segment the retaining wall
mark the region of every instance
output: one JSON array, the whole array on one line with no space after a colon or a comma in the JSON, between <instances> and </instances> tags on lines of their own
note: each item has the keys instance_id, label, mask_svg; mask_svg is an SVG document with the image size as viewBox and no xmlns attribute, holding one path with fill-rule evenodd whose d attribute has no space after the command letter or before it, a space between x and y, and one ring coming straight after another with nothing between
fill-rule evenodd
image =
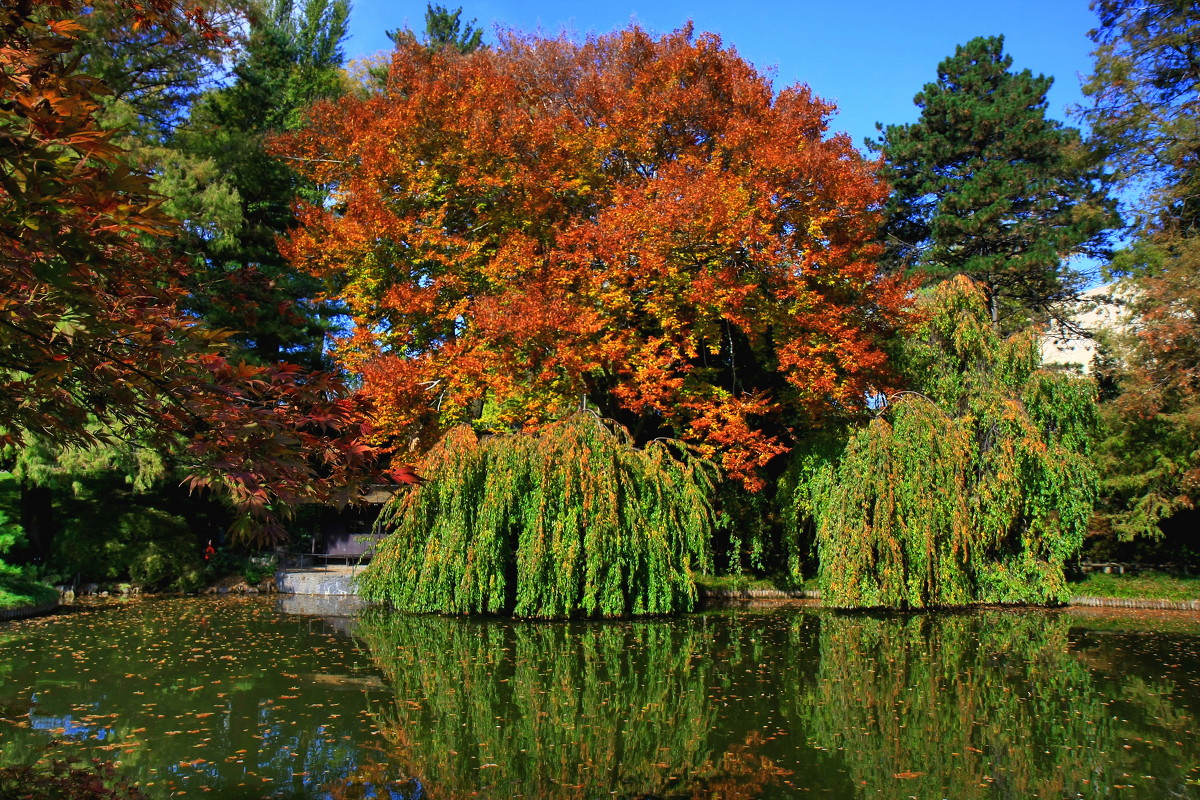
<instances>
[{"instance_id":1,"label":"retaining wall","mask_svg":"<svg viewBox=\"0 0 1200 800\"><path fill-rule=\"evenodd\" d=\"M59 603L56 601L51 603L35 606L6 609L0 609L0 620L5 620L20 619L50 613L58 608Z\"/></svg>"},{"instance_id":2,"label":"retaining wall","mask_svg":"<svg viewBox=\"0 0 1200 800\"><path fill-rule=\"evenodd\" d=\"M1196 600L1175 601L1162 599L1078 596L1070 598L1067 605L1091 607L1200 611L1200 599ZM805 590L787 591L772 589L755 589L753 590L701 590L700 595L702 599L724 600L774 600L797 599L820 600L820 590Z\"/></svg>"},{"instance_id":3,"label":"retaining wall","mask_svg":"<svg viewBox=\"0 0 1200 800\"><path fill-rule=\"evenodd\" d=\"M357 597L351 579L360 570L350 567L332 567L322 570L282 570L276 573L276 583L281 594L335 597ZM761 601L778 600L820 600L820 590L734 589L700 589L700 599ZM1080 596L1069 599L1069 605L1093 607L1158 609L1200 611L1200 600L1176 601L1157 599L1135 599ZM5 618L0 611L0 619Z\"/></svg>"},{"instance_id":4,"label":"retaining wall","mask_svg":"<svg viewBox=\"0 0 1200 800\"><path fill-rule=\"evenodd\" d=\"M275 578L278 592L282 594L331 596L353 596L357 595L351 580L360 570L348 568L330 568L322 570L281 570L277 572Z\"/></svg>"},{"instance_id":5,"label":"retaining wall","mask_svg":"<svg viewBox=\"0 0 1200 800\"><path fill-rule=\"evenodd\" d=\"M1077 606L1116 608L1129 608L1179 610L1200 611L1200 600L1178 601L1159 599L1118 598L1081 596L1070 598L1069 605Z\"/></svg>"}]
</instances>

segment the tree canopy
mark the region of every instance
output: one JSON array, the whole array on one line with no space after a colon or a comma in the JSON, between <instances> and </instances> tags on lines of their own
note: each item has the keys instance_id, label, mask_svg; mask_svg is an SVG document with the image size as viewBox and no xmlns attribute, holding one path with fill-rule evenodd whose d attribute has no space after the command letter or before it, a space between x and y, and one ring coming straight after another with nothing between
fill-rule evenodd
<instances>
[{"instance_id":1,"label":"tree canopy","mask_svg":"<svg viewBox=\"0 0 1200 800\"><path fill-rule=\"evenodd\" d=\"M1200 47L1200 12L1194 3L1159 0L1144 3L1131 0L1097 0L1092 4L1099 17L1099 26L1088 34L1097 47L1093 52L1094 70L1083 86L1092 103L1081 111L1102 146L1113 175L1129 187L1146 189L1138 216L1144 225L1194 229L1200 221Z\"/></svg>"},{"instance_id":2,"label":"tree canopy","mask_svg":"<svg viewBox=\"0 0 1200 800\"><path fill-rule=\"evenodd\" d=\"M882 177L894 186L886 208L885 236L888 258L893 267L917 269L933 281L961 273L979 281L987 293L994 322L1012 317L1007 329L1020 328L1032 315L1044 320L1058 302L1072 297L1080 282L1063 263L1073 255L1101 253L1106 230L1116 223L1111 203L1096 184L1100 171L1077 131L1046 117L1046 93L1053 79L1012 70L1012 58L1003 52L1003 37L979 37L962 46L938 65L936 82L927 84L913 100L922 111L917 123L881 127L882 138L872 144L883 156Z\"/></svg>"},{"instance_id":3,"label":"tree canopy","mask_svg":"<svg viewBox=\"0 0 1200 800\"><path fill-rule=\"evenodd\" d=\"M455 613L509 613L525 617L618 616L674 613L691 609L697 597L692 573L711 570L713 465L696 458L677 442L654 441L642 449L634 448L626 430L611 427L586 410L530 434L478 437L465 425L452 430L426 456L420 467L429 484L398 494L380 516L379 528L388 533L360 582L362 596L408 611Z\"/></svg>"},{"instance_id":4,"label":"tree canopy","mask_svg":"<svg viewBox=\"0 0 1200 800\"><path fill-rule=\"evenodd\" d=\"M423 44L430 49L439 50L445 48L450 48L462 54L470 53L482 47L482 30L474 27L476 19L463 25L461 20L462 8L451 11L438 4L429 3L425 15L425 24ZM388 37L397 44L406 39L412 40L413 36L411 30L387 31Z\"/></svg>"},{"instance_id":5,"label":"tree canopy","mask_svg":"<svg viewBox=\"0 0 1200 800\"><path fill-rule=\"evenodd\" d=\"M354 335L339 343L338 356L377 404L381 432L399 441L428 440L460 421L495 430L546 422L579 407L581 398L630 428L638 442L669 434L694 442L754 489L762 484L754 471L788 448L791 430L829 415L861 414L867 387L883 379L882 339L904 321L907 285L878 275L872 238L884 189L845 135L826 136L831 107L800 85L773 94L769 80L711 34L694 36L689 28L658 38L634 28L580 42L513 35L468 55L399 40L385 92L316 106L305 128L282 138L278 146L314 182L334 187L330 204L307 205L285 249L296 266L322 278L354 318Z\"/></svg>"},{"instance_id":6,"label":"tree canopy","mask_svg":"<svg viewBox=\"0 0 1200 800\"><path fill-rule=\"evenodd\" d=\"M1116 357L1105 372L1111 395L1103 408L1107 435L1100 453L1104 491L1096 528L1121 540L1161 538L1160 522L1200 502L1200 268L1200 123L1200 10L1190 3L1102 0L1095 4L1101 24L1089 34L1096 44L1094 71L1084 88L1093 103L1082 112L1102 143L1109 168L1128 191L1135 216L1135 238L1112 262L1111 271L1126 278L1132 324L1114 343Z\"/></svg>"},{"instance_id":7,"label":"tree canopy","mask_svg":"<svg viewBox=\"0 0 1200 800\"><path fill-rule=\"evenodd\" d=\"M70 439L85 436L88 414L95 409L121 420L141 420L153 410L142 399L168 388L177 355L196 339L195 347L205 347L203 330L194 330L173 313L177 295L161 286L174 286L178 276L171 263L157 259L140 237L166 234L172 226L148 193L147 181L119 162L120 150L96 122L101 84L81 74L65 58L81 28L68 3L42 3L38 10L58 14L41 24L32 22L32 9L0 11L0 89L6 101L0 108L0 256L3 260L0 329L0 423L4 440L11 442L31 430Z\"/></svg>"},{"instance_id":8,"label":"tree canopy","mask_svg":"<svg viewBox=\"0 0 1200 800\"><path fill-rule=\"evenodd\" d=\"M294 0L272 0L251 7L246 38L225 85L214 87L198 97L185 123L177 130L170 143L180 156L211 164L233 199L233 213L222 223L206 225L204 214L185 220L190 236L179 244L195 264L188 280L188 307L213 327L231 331L231 340L249 357L266 364L284 360L311 368L325 367L324 344L337 310L320 301L320 282L291 268L279 253L276 240L295 224L292 204L298 195L315 204L323 201L323 189L300 177L287 162L266 153L267 137L297 126L303 109L317 100L340 96L347 87L342 72L349 0L308 0L298 9ZM160 187L175 198L188 188L164 185ZM192 209L174 201L184 215Z\"/></svg>"}]
</instances>

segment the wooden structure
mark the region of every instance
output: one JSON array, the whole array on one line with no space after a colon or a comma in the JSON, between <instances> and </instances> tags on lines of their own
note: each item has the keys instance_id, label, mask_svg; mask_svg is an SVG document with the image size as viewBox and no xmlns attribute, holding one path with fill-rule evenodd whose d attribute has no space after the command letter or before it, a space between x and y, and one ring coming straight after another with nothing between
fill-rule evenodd
<instances>
[{"instance_id":1,"label":"wooden structure","mask_svg":"<svg viewBox=\"0 0 1200 800\"><path fill-rule=\"evenodd\" d=\"M374 524L382 507L393 495L397 487L385 485L373 486L367 494L363 505L350 507L329 513L322 523L320 535L314 538L312 556L317 559L326 561L343 560L349 562L367 561L371 558L375 545L384 535L374 532Z\"/></svg>"}]
</instances>

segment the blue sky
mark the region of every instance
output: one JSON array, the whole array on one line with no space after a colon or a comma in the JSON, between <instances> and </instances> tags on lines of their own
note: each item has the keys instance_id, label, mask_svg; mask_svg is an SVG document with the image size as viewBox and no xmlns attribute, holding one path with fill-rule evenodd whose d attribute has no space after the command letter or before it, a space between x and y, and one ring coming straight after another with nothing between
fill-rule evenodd
<instances>
[{"instance_id":1,"label":"blue sky","mask_svg":"<svg viewBox=\"0 0 1200 800\"><path fill-rule=\"evenodd\" d=\"M837 103L839 110L830 127L849 132L856 144L875 133L875 122L894 124L915 121L918 112L911 100L924 84L936 78L936 64L974 36L1003 34L1015 67L1055 77L1049 100L1051 117L1068 122L1068 107L1083 102L1079 78L1089 72L1091 44L1086 33L1096 22L1086 0L811 0L742 2L613 0L609 2L553 2L549 0L462 0L464 20L476 19L487 40L495 42L495 27L556 35L564 30L573 34L604 33L636 23L654 33L674 30L690 19L698 31L714 32L759 69L773 73L776 88L806 82L817 95ZM423 31L425 3L412 0L353 0L347 55L355 58L389 48L384 30L407 27ZM443 5L456 9L458 0L443 0Z\"/></svg>"}]
</instances>

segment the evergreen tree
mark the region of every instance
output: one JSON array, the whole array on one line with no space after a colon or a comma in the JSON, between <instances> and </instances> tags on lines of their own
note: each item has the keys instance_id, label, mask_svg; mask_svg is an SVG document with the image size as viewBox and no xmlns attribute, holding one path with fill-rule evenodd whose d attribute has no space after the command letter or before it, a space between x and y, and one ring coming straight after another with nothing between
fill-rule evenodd
<instances>
[{"instance_id":1,"label":"evergreen tree","mask_svg":"<svg viewBox=\"0 0 1200 800\"><path fill-rule=\"evenodd\" d=\"M1031 316L1041 318L1054 313L1055 302L1070 298L1082 279L1063 264L1070 256L1101 253L1106 230L1116 224L1112 203L1096 185L1100 174L1078 131L1046 117L1046 94L1053 80L1024 71L1013 73L1011 58L1003 53L1003 37L977 38L967 43L939 65L937 81L926 85L914 99L922 114L915 124L881 127L882 139L868 144L883 154L882 176L895 190L886 208L885 241L891 267L917 269L934 281L961 273L979 281L987 292L993 323L1020 328Z\"/></svg>"},{"instance_id":2,"label":"evergreen tree","mask_svg":"<svg viewBox=\"0 0 1200 800\"><path fill-rule=\"evenodd\" d=\"M171 28L134 24L138 10L115 0L94 0L80 20L82 27L76 39L75 53L80 59L80 71L102 82L108 91L100 100L103 107L102 120L118 123L140 140L163 141L186 118L191 105L206 88L216 83L224 72L222 61L232 47L231 39L209 35L207 31L182 20ZM209 21L223 30L235 30L242 15L234 0L204 0L200 5Z\"/></svg>"},{"instance_id":3,"label":"evergreen tree","mask_svg":"<svg viewBox=\"0 0 1200 800\"><path fill-rule=\"evenodd\" d=\"M225 60L235 48L233 38L216 31L237 31L245 19L244 0L204 0L197 6L205 12L205 25L182 17L167 27L136 24L138 9L117 0L96 0L79 20L81 28L74 40L73 55L79 59L80 71L104 84L106 91L98 97L97 119L102 127L116 132L112 140L124 150L122 157L133 169L150 177L154 191L165 198L162 209L173 218L183 221L193 236L229 243L241 230L240 200L237 192L210 157L181 150L173 140L179 127L185 124L194 102L208 89L218 84L226 74Z\"/></svg>"},{"instance_id":4,"label":"evergreen tree","mask_svg":"<svg viewBox=\"0 0 1200 800\"><path fill-rule=\"evenodd\" d=\"M428 4L425 15L425 29L422 43L432 50L452 49L463 55L474 52L482 47L482 30L475 27L475 19L463 26L461 21L462 7L451 12L439 4ZM414 33L407 30L387 31L388 37L397 44L407 39L415 39Z\"/></svg>"},{"instance_id":5,"label":"evergreen tree","mask_svg":"<svg viewBox=\"0 0 1200 800\"><path fill-rule=\"evenodd\" d=\"M342 41L346 36L349 0L308 0L299 11L292 0L271 0L251 13L246 45L232 72L232 83L202 95L174 142L181 152L211 162L236 193L240 212L235 226L198 231L194 225L189 246L198 263L190 301L191 308L213 327L234 331L232 338L247 354L265 363L284 360L310 367L323 365L323 342L336 310L316 300L322 286L316 279L291 269L276 247L276 237L293 226L292 204L297 196L319 203L323 196L323 189L298 177L288 163L268 153L270 136L298 126L305 108L316 100L335 97L344 91Z\"/></svg>"},{"instance_id":6,"label":"evergreen tree","mask_svg":"<svg viewBox=\"0 0 1200 800\"><path fill-rule=\"evenodd\" d=\"M284 165L266 155L263 142L268 131L294 125L308 96L330 96L339 89L340 41L344 36L348 4L311 0L300 15L287 0L264 6L247 5L247 0L203 0L205 26L180 16L170 27L137 24L138 7L115 0L97 0L83 17L73 52L85 74L104 83L96 117L125 151L118 155L134 169L149 176L154 190L165 198L161 209L184 224L185 237L159 243L189 253L202 268L192 278L187 304L214 328L237 329L253 319L251 330L231 336L249 355L273 362L292 349L294 358L311 366L319 363L324 333L298 309L296 299L316 294L316 282L281 269L273 238L288 225L297 182ZM22 468L24 463L76 464L73 448L58 448L46 441L33 441L3 454L0 464L21 477L21 519L28 535L26 555L41 562L59 556L52 544L60 533L97 528L61 512L87 471ZM146 444L118 439L86 449L121 463L137 460ZM230 85L220 89L235 42L218 31L246 31ZM162 476L167 486L140 487L142 500L156 501L167 495L180 476ZM161 452L174 465L186 459L180 447ZM197 499L191 513L201 515L207 504ZM214 271L225 272L225 279L213 282Z\"/></svg>"},{"instance_id":7,"label":"evergreen tree","mask_svg":"<svg viewBox=\"0 0 1200 800\"><path fill-rule=\"evenodd\" d=\"M321 190L297 178L285 163L268 155L265 145L272 133L297 127L303 110L315 100L339 95L343 90L341 42L346 34L349 0L307 0L299 9L294 0L202 0L207 19L229 32L244 31L232 71L224 67L234 42L184 24L168 30L133 24L136 11L114 0L97 0L87 15L76 49L83 69L111 89L103 100L102 125L121 131L119 141L133 167L151 176L155 190L166 198L162 209L182 222L188 235L176 243L199 268L191 285L190 308L211 326L234 331L232 338L249 357L266 362L288 360L312 367L321 365L324 335L333 311L312 301L321 285L288 269L275 248L275 238L292 224L291 204L298 194L319 202Z\"/></svg>"}]
</instances>

